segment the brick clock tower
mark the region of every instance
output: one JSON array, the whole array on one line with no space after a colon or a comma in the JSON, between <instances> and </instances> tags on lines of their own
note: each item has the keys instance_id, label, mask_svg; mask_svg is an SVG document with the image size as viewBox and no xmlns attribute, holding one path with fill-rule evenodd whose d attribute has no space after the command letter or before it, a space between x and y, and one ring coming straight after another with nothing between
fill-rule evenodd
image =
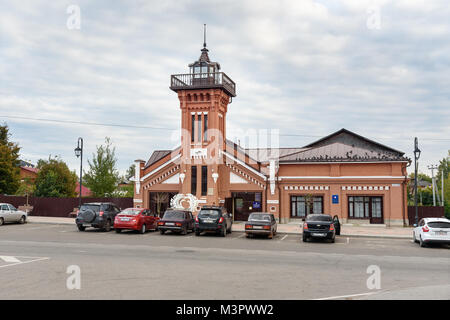
<instances>
[{"instance_id":1,"label":"brick clock tower","mask_svg":"<svg viewBox=\"0 0 450 320\"><path fill-rule=\"evenodd\" d=\"M226 131L226 116L228 105L236 95L236 85L225 73L221 72L219 63L210 61L205 38L199 59L189 66L189 74L182 74L172 75L170 89L177 92L180 103L181 115L181 159L180 172L181 188L180 193L195 195L201 205L224 205L219 196L220 181L224 178L218 173L223 162L221 151L225 149Z\"/></svg>"}]
</instances>

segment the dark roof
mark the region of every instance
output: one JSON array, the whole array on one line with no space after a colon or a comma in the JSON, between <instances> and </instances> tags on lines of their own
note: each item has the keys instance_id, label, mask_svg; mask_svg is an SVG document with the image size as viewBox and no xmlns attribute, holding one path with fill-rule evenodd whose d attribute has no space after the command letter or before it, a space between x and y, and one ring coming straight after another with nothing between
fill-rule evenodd
<instances>
[{"instance_id":1,"label":"dark roof","mask_svg":"<svg viewBox=\"0 0 450 320\"><path fill-rule=\"evenodd\" d=\"M171 150L155 150L147 162L145 166L146 167L150 166L163 158L168 155L173 151Z\"/></svg>"},{"instance_id":2,"label":"dark roof","mask_svg":"<svg viewBox=\"0 0 450 320\"><path fill-rule=\"evenodd\" d=\"M342 129L334 133L305 146L302 150L292 154L280 157L280 162L331 162L336 161L343 162L368 161L366 162L377 161L409 161L409 159L403 156L404 153L391 148L361 136L345 129Z\"/></svg>"},{"instance_id":3,"label":"dark roof","mask_svg":"<svg viewBox=\"0 0 450 320\"><path fill-rule=\"evenodd\" d=\"M23 160L19 160L20 162L19 166L22 167L29 167L33 168L36 167L32 164L28 162Z\"/></svg>"}]
</instances>

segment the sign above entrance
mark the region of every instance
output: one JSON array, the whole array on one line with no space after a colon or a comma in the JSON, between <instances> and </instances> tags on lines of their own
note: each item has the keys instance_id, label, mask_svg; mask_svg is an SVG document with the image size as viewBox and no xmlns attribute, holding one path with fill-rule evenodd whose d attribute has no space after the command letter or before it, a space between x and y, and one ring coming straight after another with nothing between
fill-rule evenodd
<instances>
[{"instance_id":1,"label":"sign above entrance","mask_svg":"<svg viewBox=\"0 0 450 320\"><path fill-rule=\"evenodd\" d=\"M197 210L198 205L199 201L194 195L190 194L176 194L171 200L170 202L171 208L181 210L189 210L192 212Z\"/></svg>"}]
</instances>

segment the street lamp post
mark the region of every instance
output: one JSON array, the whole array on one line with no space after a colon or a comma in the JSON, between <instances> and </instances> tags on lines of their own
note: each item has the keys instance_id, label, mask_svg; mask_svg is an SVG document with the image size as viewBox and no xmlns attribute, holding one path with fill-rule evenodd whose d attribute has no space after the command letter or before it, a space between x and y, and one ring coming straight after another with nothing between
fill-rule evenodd
<instances>
[{"instance_id":1,"label":"street lamp post","mask_svg":"<svg viewBox=\"0 0 450 320\"><path fill-rule=\"evenodd\" d=\"M79 188L79 210L81 207L82 187L82 171L83 153L83 140L80 136L78 139L77 147L74 150L77 157L77 158L80 157L80 169Z\"/></svg>"},{"instance_id":2,"label":"street lamp post","mask_svg":"<svg viewBox=\"0 0 450 320\"><path fill-rule=\"evenodd\" d=\"M415 183L415 224L418 225L418 215L417 196L417 191L418 187L417 185L418 181L417 177L418 167L418 159L419 161L421 151L420 150L418 147L418 140L416 136L415 139L414 143L415 147L414 149L415 169L415 176L414 174Z\"/></svg>"}]
</instances>

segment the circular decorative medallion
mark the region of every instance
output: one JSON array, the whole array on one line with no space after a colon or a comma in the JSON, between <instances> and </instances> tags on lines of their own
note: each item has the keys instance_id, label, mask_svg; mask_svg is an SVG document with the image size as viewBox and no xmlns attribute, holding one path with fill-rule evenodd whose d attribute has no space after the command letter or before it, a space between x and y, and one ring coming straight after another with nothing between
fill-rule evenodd
<instances>
[{"instance_id":1,"label":"circular decorative medallion","mask_svg":"<svg viewBox=\"0 0 450 320\"><path fill-rule=\"evenodd\" d=\"M176 194L171 200L170 202L171 208L181 210L189 210L192 212L196 211L198 206L198 200L194 195L190 194Z\"/></svg>"}]
</instances>

